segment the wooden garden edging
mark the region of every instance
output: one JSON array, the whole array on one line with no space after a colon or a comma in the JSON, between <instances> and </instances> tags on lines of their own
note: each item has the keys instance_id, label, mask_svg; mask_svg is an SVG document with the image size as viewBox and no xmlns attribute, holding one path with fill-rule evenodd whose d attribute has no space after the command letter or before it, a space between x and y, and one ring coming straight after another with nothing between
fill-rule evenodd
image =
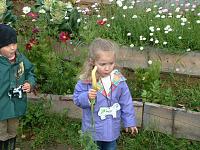
<instances>
[{"instance_id":1,"label":"wooden garden edging","mask_svg":"<svg viewBox=\"0 0 200 150\"><path fill-rule=\"evenodd\" d=\"M189 52L182 54L173 54L165 53L160 50L153 48L145 48L145 49L141 51L135 48L127 48L125 47L120 49L117 53L117 62L120 66L129 68L134 69L139 68L137 67L145 68L149 67L148 61L151 60L153 61L158 60L161 62L161 71L164 72L170 72L180 74L185 74L189 75L200 76L200 53L196 52Z\"/></svg>"},{"instance_id":2,"label":"wooden garden edging","mask_svg":"<svg viewBox=\"0 0 200 150\"><path fill-rule=\"evenodd\" d=\"M178 138L183 138L195 140L200 141L200 112L197 112L187 111L183 109L156 104L152 103L142 102L133 101L136 114L137 121L137 125L138 127L142 127L144 129L157 131L173 135ZM51 100L52 104L52 111L57 112L61 112L66 109L68 113L68 117L74 118L78 118L80 119L82 114L80 108L75 105L74 104L72 100L72 95L62 96L64 95L59 95L43 94L35 96L29 93L28 98L31 101L37 101L41 99L39 98L47 99Z\"/></svg>"}]
</instances>

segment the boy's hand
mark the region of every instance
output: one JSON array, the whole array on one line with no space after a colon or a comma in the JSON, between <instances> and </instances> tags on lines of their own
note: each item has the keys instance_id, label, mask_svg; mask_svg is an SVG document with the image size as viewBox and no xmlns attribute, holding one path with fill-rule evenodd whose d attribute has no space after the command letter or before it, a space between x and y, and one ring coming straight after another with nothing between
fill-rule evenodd
<instances>
[{"instance_id":1,"label":"boy's hand","mask_svg":"<svg viewBox=\"0 0 200 150\"><path fill-rule=\"evenodd\" d=\"M23 92L30 92L31 88L31 85L27 82L23 84L22 88Z\"/></svg>"},{"instance_id":2,"label":"boy's hand","mask_svg":"<svg viewBox=\"0 0 200 150\"><path fill-rule=\"evenodd\" d=\"M129 130L132 135L139 133L138 132L138 131L137 127L129 127L124 129L126 130L124 131L129 132Z\"/></svg>"},{"instance_id":3,"label":"boy's hand","mask_svg":"<svg viewBox=\"0 0 200 150\"><path fill-rule=\"evenodd\" d=\"M93 89L90 89L88 93L89 100L95 99L97 94L97 91Z\"/></svg>"}]
</instances>

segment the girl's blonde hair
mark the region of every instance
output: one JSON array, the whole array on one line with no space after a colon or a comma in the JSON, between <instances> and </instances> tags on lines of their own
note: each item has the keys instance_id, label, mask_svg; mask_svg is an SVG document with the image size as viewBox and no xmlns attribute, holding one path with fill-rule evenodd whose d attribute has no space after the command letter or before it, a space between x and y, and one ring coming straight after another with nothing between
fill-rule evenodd
<instances>
[{"instance_id":1,"label":"girl's blonde hair","mask_svg":"<svg viewBox=\"0 0 200 150\"><path fill-rule=\"evenodd\" d=\"M91 72L94 67L94 62L99 58L98 53L100 51L110 51L114 52L116 58L116 53L119 49L118 45L113 41L107 39L97 38L93 40L89 47L88 59L86 61L84 65L83 70L81 73L80 77L78 77L82 80L92 81L91 80Z\"/></svg>"}]
</instances>

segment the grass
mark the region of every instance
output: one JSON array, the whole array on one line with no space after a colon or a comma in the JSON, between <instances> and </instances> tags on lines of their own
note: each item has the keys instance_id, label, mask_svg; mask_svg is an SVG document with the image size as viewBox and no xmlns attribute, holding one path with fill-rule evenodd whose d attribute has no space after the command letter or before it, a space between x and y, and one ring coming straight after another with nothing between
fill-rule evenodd
<instances>
[{"instance_id":1,"label":"grass","mask_svg":"<svg viewBox=\"0 0 200 150\"><path fill-rule=\"evenodd\" d=\"M20 124L21 125L19 130L18 135L17 145L23 150L23 148L30 149L50 149L53 147L57 147L60 145L64 145L61 147L70 147L71 149L80 150L84 149L87 144L82 143L85 141L81 138L80 130L81 128L81 120L74 119L66 117L67 116L66 112L60 113L58 114L49 112L49 108L51 107L49 102L42 100L38 103L29 103L27 114L21 119ZM183 139L176 139L175 137L157 132L139 129L139 134L135 136L131 136L127 133L121 132L122 134L118 141L119 150L130 150L134 149L139 150L161 150L159 149L166 150L170 149L173 150L179 149L186 150L196 150L200 146L200 142ZM26 137L22 139L22 135Z\"/></svg>"}]
</instances>

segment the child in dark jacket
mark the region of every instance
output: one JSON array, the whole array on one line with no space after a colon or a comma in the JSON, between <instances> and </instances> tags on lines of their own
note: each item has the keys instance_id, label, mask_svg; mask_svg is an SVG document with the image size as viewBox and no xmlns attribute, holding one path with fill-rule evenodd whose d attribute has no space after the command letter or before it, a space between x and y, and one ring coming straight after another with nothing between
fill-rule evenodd
<instances>
[{"instance_id":1,"label":"child in dark jacket","mask_svg":"<svg viewBox=\"0 0 200 150\"><path fill-rule=\"evenodd\" d=\"M13 28L8 25L0 24L0 150L14 150L15 148L17 130L19 123L19 117L25 114L26 109L27 105L27 97L26 93L31 91L35 85L35 76L33 72L33 66L29 60L22 54L17 50L17 37L16 32Z\"/></svg>"}]
</instances>

